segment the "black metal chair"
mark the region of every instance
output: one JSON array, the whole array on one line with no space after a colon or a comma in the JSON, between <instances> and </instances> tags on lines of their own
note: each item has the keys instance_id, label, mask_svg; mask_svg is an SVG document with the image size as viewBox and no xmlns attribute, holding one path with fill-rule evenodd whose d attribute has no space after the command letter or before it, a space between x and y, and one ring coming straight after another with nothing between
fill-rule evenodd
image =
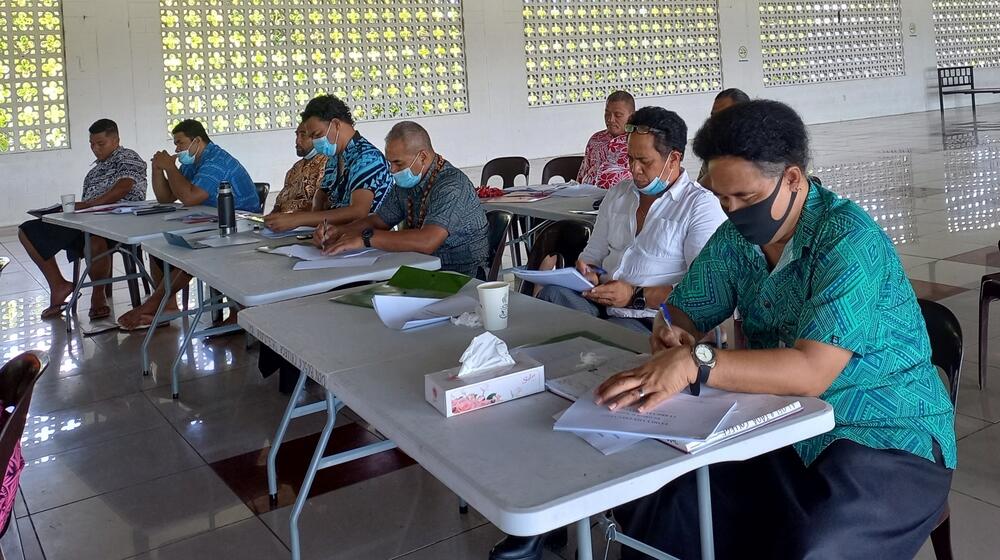
<instances>
[{"instance_id":1,"label":"black metal chair","mask_svg":"<svg viewBox=\"0 0 1000 560\"><path fill-rule=\"evenodd\" d=\"M497 176L501 177L503 190L514 187L514 181L520 175L524 175L526 185L529 181L530 163L526 158L518 156L509 156L492 159L483 168L480 185L486 185L491 177ZM528 220L523 217L518 217L511 227L511 238L517 241L523 232L528 231ZM522 261L520 247L520 243L511 243L511 252L512 260L515 266L520 266Z\"/></svg>"},{"instance_id":2,"label":"black metal chair","mask_svg":"<svg viewBox=\"0 0 1000 560\"><path fill-rule=\"evenodd\" d=\"M982 276L979 303L979 331L978 335L979 349L979 386L982 390L985 385L985 376L988 365L988 340L989 306L992 301L1000 299L1000 273L995 273ZM1000 249L1000 241L997 248Z\"/></svg>"},{"instance_id":3,"label":"black metal chair","mask_svg":"<svg viewBox=\"0 0 1000 560\"><path fill-rule=\"evenodd\" d=\"M138 279L133 278L127 281L130 296L130 300L133 307L138 307L142 302L139 294ZM122 256L123 265L126 273L130 275L138 272L134 261L127 255L123 252L129 249L127 246L121 245L120 250L114 251ZM81 272L80 267L80 259L73 260L73 281L74 285L78 284ZM143 277L142 281L144 292L148 297L151 293L151 286L147 280ZM144 258L141 246L137 245L131 248L140 260ZM104 288L106 296L111 297L113 293L113 284L106 284ZM107 257L113 259L114 252Z\"/></svg>"},{"instance_id":4,"label":"black metal chair","mask_svg":"<svg viewBox=\"0 0 1000 560\"><path fill-rule=\"evenodd\" d=\"M544 258L553 254L561 256L565 266L573 266L589 240L592 229L592 225L588 222L577 220L563 220L549 223L536 234L536 238L527 257L527 269L538 269ZM520 293L531 295L535 284L523 280L520 287Z\"/></svg>"},{"instance_id":5,"label":"black metal chair","mask_svg":"<svg viewBox=\"0 0 1000 560\"><path fill-rule=\"evenodd\" d=\"M263 182L256 182L254 183L257 195L260 202L259 213L264 213L266 203L269 192L270 187L269 183Z\"/></svg>"},{"instance_id":6,"label":"black metal chair","mask_svg":"<svg viewBox=\"0 0 1000 560\"><path fill-rule=\"evenodd\" d=\"M963 353L963 346L961 325L953 313L945 306L935 302L921 299L918 300L926 325L932 349L931 362L944 372L949 384L949 395L953 406L957 402ZM950 506L946 508L930 536L937 560L949 560L953 559L950 534Z\"/></svg>"},{"instance_id":7,"label":"black metal chair","mask_svg":"<svg viewBox=\"0 0 1000 560\"><path fill-rule=\"evenodd\" d=\"M6 408L13 406L11 413L0 411L1 426L0 431L0 468L5 472L16 447L23 434L33 389L38 379L44 372L49 362L48 355L44 352L35 350L22 353L5 364L0 370L0 403ZM17 530L13 510L0 531L0 537L12 526Z\"/></svg>"},{"instance_id":8,"label":"black metal chair","mask_svg":"<svg viewBox=\"0 0 1000 560\"><path fill-rule=\"evenodd\" d=\"M485 281L497 281L501 269L504 250L508 242L513 216L510 212L502 210L493 210L486 213L488 228L488 239L489 247L488 268Z\"/></svg>"},{"instance_id":9,"label":"black metal chair","mask_svg":"<svg viewBox=\"0 0 1000 560\"><path fill-rule=\"evenodd\" d=\"M565 182L572 180L576 180L583 162L583 156L565 156L554 158L547 162L543 168L541 180L542 184L548 184L553 177L562 177Z\"/></svg>"}]
</instances>

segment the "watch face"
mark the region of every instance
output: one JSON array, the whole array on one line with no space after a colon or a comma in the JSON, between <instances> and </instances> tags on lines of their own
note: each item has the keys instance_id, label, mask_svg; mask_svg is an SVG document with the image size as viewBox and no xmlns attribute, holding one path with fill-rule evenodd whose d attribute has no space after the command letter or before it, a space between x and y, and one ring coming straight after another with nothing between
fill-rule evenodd
<instances>
[{"instance_id":1,"label":"watch face","mask_svg":"<svg viewBox=\"0 0 1000 560\"><path fill-rule=\"evenodd\" d=\"M700 362L705 363L709 363L713 361L714 357L714 353L711 347L705 344L701 344L696 347L694 351L697 358Z\"/></svg>"}]
</instances>

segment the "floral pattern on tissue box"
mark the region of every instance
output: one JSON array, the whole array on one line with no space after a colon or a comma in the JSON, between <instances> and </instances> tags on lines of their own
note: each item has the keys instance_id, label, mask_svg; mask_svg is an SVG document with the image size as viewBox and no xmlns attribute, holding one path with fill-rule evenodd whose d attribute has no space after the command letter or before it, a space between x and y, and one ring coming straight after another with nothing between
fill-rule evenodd
<instances>
[{"instance_id":1,"label":"floral pattern on tissue box","mask_svg":"<svg viewBox=\"0 0 1000 560\"><path fill-rule=\"evenodd\" d=\"M427 400L448 417L491 406L540 392L544 390L544 367L536 362L522 359L516 364L500 369L515 370L495 377L489 376L471 380L455 377L456 368L428 375L425 385Z\"/></svg>"}]
</instances>

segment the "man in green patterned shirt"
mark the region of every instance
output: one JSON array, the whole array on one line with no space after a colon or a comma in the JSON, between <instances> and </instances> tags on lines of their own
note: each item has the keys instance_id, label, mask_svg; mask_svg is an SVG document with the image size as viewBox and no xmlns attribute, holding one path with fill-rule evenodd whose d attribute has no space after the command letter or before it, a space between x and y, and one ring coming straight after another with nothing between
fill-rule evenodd
<instances>
[{"instance_id":1,"label":"man in green patterned shirt","mask_svg":"<svg viewBox=\"0 0 1000 560\"><path fill-rule=\"evenodd\" d=\"M617 375L598 388L597 399L614 410L633 405L645 412L684 388L696 393L702 384L732 391L821 397L834 407L836 425L830 432L748 461L712 466L712 490L718 557L804 558L913 558L939 520L946 502L956 458L953 408L931 359L930 345L919 305L889 238L859 206L830 192L806 175L809 142L801 118L785 104L760 100L738 105L711 118L697 134L693 150L709 165L711 187L729 217L710 240L668 300L672 326L659 318L653 338L654 357L644 366ZM682 558L699 556L694 477L686 477L616 512L627 533ZM745 350L717 350L695 342L739 309L749 348Z\"/></svg>"}]
</instances>

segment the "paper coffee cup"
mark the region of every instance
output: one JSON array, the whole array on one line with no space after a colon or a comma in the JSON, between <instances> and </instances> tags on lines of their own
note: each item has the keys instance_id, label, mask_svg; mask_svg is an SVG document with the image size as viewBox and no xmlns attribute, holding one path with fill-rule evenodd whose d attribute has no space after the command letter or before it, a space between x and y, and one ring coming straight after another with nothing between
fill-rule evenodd
<instances>
[{"instance_id":1,"label":"paper coffee cup","mask_svg":"<svg viewBox=\"0 0 1000 560\"><path fill-rule=\"evenodd\" d=\"M62 209L64 213L73 213L75 210L75 194L68 194L66 195L62 195L61 198Z\"/></svg>"},{"instance_id":2,"label":"paper coffee cup","mask_svg":"<svg viewBox=\"0 0 1000 560\"><path fill-rule=\"evenodd\" d=\"M505 282L487 282L477 286L480 305L480 315L484 328L489 331L501 330L507 327L508 318L509 284Z\"/></svg>"}]
</instances>

